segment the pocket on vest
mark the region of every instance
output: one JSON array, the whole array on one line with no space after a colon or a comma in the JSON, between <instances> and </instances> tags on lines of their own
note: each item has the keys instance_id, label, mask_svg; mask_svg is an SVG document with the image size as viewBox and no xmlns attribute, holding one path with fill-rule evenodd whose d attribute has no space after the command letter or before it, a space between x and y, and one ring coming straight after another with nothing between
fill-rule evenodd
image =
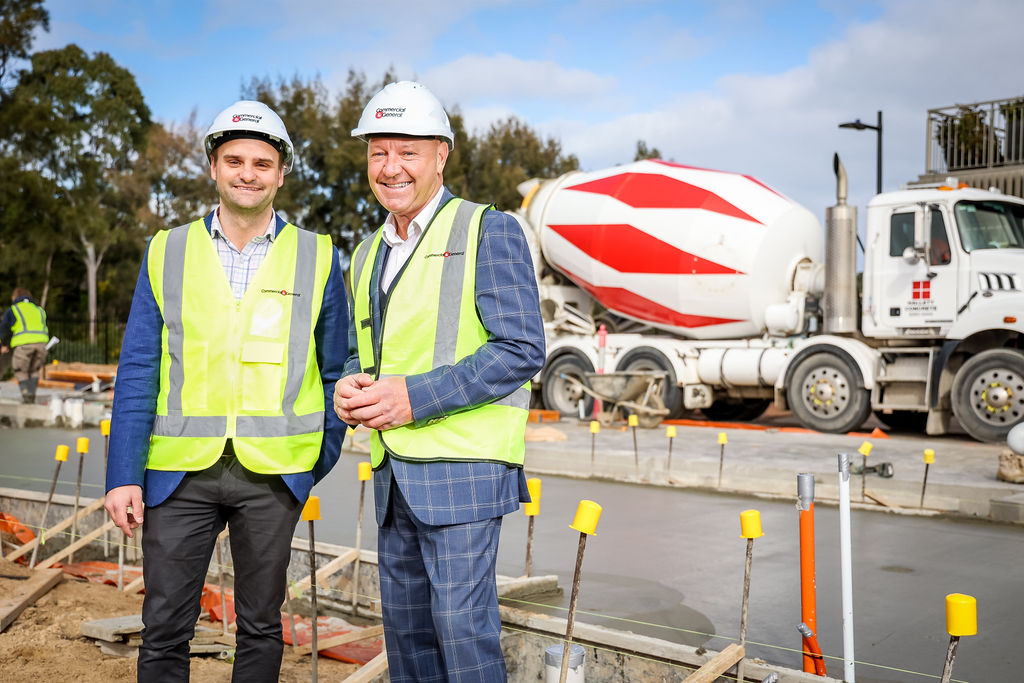
<instances>
[{"instance_id":1,"label":"pocket on vest","mask_svg":"<svg viewBox=\"0 0 1024 683\"><path fill-rule=\"evenodd\" d=\"M284 344L279 342L268 342L248 341L243 344L241 356L242 366L242 410L248 412L279 411L281 406L281 385L283 377Z\"/></svg>"}]
</instances>

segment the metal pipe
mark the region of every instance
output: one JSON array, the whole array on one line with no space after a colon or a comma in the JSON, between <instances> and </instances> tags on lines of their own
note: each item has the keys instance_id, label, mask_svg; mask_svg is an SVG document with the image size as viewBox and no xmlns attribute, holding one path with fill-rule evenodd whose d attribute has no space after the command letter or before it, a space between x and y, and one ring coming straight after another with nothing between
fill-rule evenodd
<instances>
[{"instance_id":1,"label":"metal pipe","mask_svg":"<svg viewBox=\"0 0 1024 683\"><path fill-rule=\"evenodd\" d=\"M844 452L838 454L840 531L842 611L844 678L845 683L855 683L854 628L853 616L852 583L851 523L850 514L850 455Z\"/></svg>"},{"instance_id":2,"label":"metal pipe","mask_svg":"<svg viewBox=\"0 0 1024 683\"><path fill-rule=\"evenodd\" d=\"M956 654L956 651L959 640L959 636L951 636L945 660L941 679L941 683L948 683L951 679L952 670Z\"/></svg>"},{"instance_id":3,"label":"metal pipe","mask_svg":"<svg viewBox=\"0 0 1024 683\"><path fill-rule=\"evenodd\" d=\"M810 652L813 662L813 666L810 672L820 676L826 676L827 672L822 653L817 638L816 633L810 629L806 623L801 622L797 627L806 645L806 649Z\"/></svg>"},{"instance_id":4,"label":"metal pipe","mask_svg":"<svg viewBox=\"0 0 1024 683\"><path fill-rule=\"evenodd\" d=\"M799 548L801 599L801 621L812 631L816 631L816 575L815 552L814 517L814 474L802 473L797 475L799 522ZM815 661L805 646L803 658L803 672L816 673Z\"/></svg>"},{"instance_id":5,"label":"metal pipe","mask_svg":"<svg viewBox=\"0 0 1024 683\"><path fill-rule=\"evenodd\" d=\"M308 523L309 527L309 549L311 596L312 618L311 632L312 660L312 670L311 679L313 683L317 683L318 679L318 615L315 548L314 526L314 522L311 518Z\"/></svg>"},{"instance_id":6,"label":"metal pipe","mask_svg":"<svg viewBox=\"0 0 1024 683\"><path fill-rule=\"evenodd\" d=\"M61 459L57 459L57 463L45 506L41 520L40 527L40 539L33 548L29 564L30 569L35 567L39 546L43 544L45 540L46 518L51 504L62 463Z\"/></svg>"},{"instance_id":7,"label":"metal pipe","mask_svg":"<svg viewBox=\"0 0 1024 683\"><path fill-rule=\"evenodd\" d=\"M740 647L745 649L749 598L752 561L753 538L747 538L745 561L745 568L741 609L740 638ZM742 683L745 679L744 673L746 657L745 654L740 660L737 666L737 682Z\"/></svg>"}]
</instances>

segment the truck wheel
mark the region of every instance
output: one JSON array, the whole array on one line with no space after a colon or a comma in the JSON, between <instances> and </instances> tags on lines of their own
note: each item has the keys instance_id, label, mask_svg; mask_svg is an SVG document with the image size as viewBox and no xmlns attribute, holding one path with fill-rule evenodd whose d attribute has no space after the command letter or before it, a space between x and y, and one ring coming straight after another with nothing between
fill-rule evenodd
<instances>
[{"instance_id":1,"label":"truck wheel","mask_svg":"<svg viewBox=\"0 0 1024 683\"><path fill-rule=\"evenodd\" d=\"M558 357L547 366L542 374L542 395L544 406L550 410L557 410L560 414L570 416L579 414L579 401L583 398L585 414L590 415L593 410L593 398L588 395L577 385L566 378L570 377L587 384L585 374L594 370L589 361L574 354L567 354Z\"/></svg>"},{"instance_id":2,"label":"truck wheel","mask_svg":"<svg viewBox=\"0 0 1024 683\"><path fill-rule=\"evenodd\" d=\"M787 389L789 403L793 412L804 426L820 431L835 433L843 433L859 428L870 412L869 392L864 388L861 373L851 359L836 352L824 350L804 356L793 370Z\"/></svg>"},{"instance_id":3,"label":"truck wheel","mask_svg":"<svg viewBox=\"0 0 1024 683\"><path fill-rule=\"evenodd\" d=\"M924 432L927 423L928 413L915 411L903 410L895 410L888 414L878 411L874 412L876 418L878 419L895 432L905 432L918 434Z\"/></svg>"},{"instance_id":4,"label":"truck wheel","mask_svg":"<svg viewBox=\"0 0 1024 683\"><path fill-rule=\"evenodd\" d=\"M952 388L953 412L964 429L977 440L993 442L1004 441L1010 429L1024 418L1024 354L1014 350L1004 349L990 349L977 354L963 364L955 376Z\"/></svg>"},{"instance_id":5,"label":"truck wheel","mask_svg":"<svg viewBox=\"0 0 1024 683\"><path fill-rule=\"evenodd\" d=\"M660 351L650 347L641 347L629 351L618 364L616 371L660 371L666 373L662 388L661 397L665 407L669 408L670 412L666 419L677 419L684 416L687 412L683 406L683 394L671 364Z\"/></svg>"},{"instance_id":6,"label":"truck wheel","mask_svg":"<svg viewBox=\"0 0 1024 683\"><path fill-rule=\"evenodd\" d=\"M772 401L764 399L730 399L715 401L710 407L702 409L702 413L711 421L722 422L736 421L741 422L756 420L770 407Z\"/></svg>"}]
</instances>

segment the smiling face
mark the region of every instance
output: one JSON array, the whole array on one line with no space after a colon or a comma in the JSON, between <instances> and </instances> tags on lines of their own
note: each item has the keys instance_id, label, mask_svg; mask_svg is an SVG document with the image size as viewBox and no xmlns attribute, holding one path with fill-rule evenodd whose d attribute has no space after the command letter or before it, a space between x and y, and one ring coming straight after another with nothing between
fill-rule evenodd
<instances>
[{"instance_id":1,"label":"smiling face","mask_svg":"<svg viewBox=\"0 0 1024 683\"><path fill-rule=\"evenodd\" d=\"M368 143L368 180L377 199L395 218L400 236L405 236L409 224L443 185L443 171L449 152L448 143L433 138L395 137L380 136L371 138Z\"/></svg>"},{"instance_id":2,"label":"smiling face","mask_svg":"<svg viewBox=\"0 0 1024 683\"><path fill-rule=\"evenodd\" d=\"M253 139L241 138L225 142L214 151L211 161L211 177L215 179L222 206L235 213L242 214L258 214L267 210L271 207L279 187L283 184L284 170L278 150L268 143Z\"/></svg>"}]
</instances>

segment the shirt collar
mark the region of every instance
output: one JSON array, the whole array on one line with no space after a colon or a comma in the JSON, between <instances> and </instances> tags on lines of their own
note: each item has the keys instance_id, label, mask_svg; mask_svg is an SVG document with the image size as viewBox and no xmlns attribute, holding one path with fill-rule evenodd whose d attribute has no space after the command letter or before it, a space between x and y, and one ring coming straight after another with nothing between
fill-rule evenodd
<instances>
[{"instance_id":1,"label":"shirt collar","mask_svg":"<svg viewBox=\"0 0 1024 683\"><path fill-rule=\"evenodd\" d=\"M413 219L410 223L408 231L408 239L417 240L436 212L444 189L443 184L436 193ZM383 226L382 238L390 247L395 248L408 240L402 240L397 233L396 222L393 215L389 214Z\"/></svg>"},{"instance_id":2,"label":"shirt collar","mask_svg":"<svg viewBox=\"0 0 1024 683\"><path fill-rule=\"evenodd\" d=\"M223 239L228 240L223 231L219 218L219 207L213 212L211 224L211 235L215 238L219 236ZM262 236L273 242L275 238L276 234L275 230L277 219L276 213L272 213L271 218L266 230Z\"/></svg>"}]
</instances>

